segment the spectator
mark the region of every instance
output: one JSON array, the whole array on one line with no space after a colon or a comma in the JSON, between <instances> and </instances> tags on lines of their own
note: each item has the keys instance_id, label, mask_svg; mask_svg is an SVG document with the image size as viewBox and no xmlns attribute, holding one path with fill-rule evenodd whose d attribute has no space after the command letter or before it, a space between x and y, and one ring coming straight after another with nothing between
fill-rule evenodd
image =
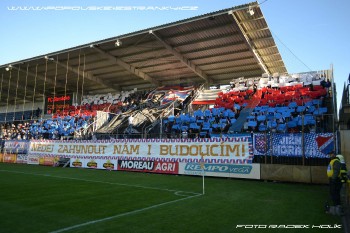
<instances>
[{"instance_id":1,"label":"spectator","mask_svg":"<svg viewBox=\"0 0 350 233\"><path fill-rule=\"evenodd\" d=\"M341 200L340 193L342 186L342 174L341 170L344 169L346 174L346 168L342 168L340 159L344 160L342 155L339 155L335 156L335 152L333 150L329 155L331 159L331 160L328 166L327 173L328 179L329 177L330 194L332 201L333 206L329 207L330 206L326 207L326 211L334 214L341 215L342 213Z\"/></svg>"},{"instance_id":2,"label":"spectator","mask_svg":"<svg viewBox=\"0 0 350 233\"><path fill-rule=\"evenodd\" d=\"M42 111L40 111L42 110L38 107L36 111L36 117L39 118L39 116L40 116Z\"/></svg>"}]
</instances>

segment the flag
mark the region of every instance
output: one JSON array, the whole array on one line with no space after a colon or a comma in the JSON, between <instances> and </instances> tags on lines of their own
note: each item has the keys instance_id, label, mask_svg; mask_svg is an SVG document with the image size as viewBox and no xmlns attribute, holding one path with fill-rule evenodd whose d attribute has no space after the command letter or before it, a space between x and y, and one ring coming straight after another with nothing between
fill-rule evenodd
<instances>
[{"instance_id":1,"label":"flag","mask_svg":"<svg viewBox=\"0 0 350 233\"><path fill-rule=\"evenodd\" d=\"M334 150L334 141L333 136L322 136L320 135L316 137L316 141L319 151L320 151L325 154L327 154Z\"/></svg>"}]
</instances>

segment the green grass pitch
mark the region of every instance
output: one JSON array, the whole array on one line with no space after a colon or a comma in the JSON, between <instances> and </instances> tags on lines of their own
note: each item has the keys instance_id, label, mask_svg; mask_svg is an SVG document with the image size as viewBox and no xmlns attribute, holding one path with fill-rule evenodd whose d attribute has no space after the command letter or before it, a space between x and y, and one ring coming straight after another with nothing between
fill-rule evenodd
<instances>
[{"instance_id":1,"label":"green grass pitch","mask_svg":"<svg viewBox=\"0 0 350 233\"><path fill-rule=\"evenodd\" d=\"M293 232L343 232L345 229L328 229L310 228L319 225L332 227L336 224L342 225L340 217L331 216L324 213L324 204L328 197L328 185L315 185L268 182L247 180L205 177L205 195L202 195L202 177L180 176L98 170L36 166L32 165L8 164L0 163L0 233L55 232L168 232L172 233L187 232ZM307 225L308 229L264 229L264 225L281 227L292 224ZM237 228L237 225L260 225L261 229L247 229Z\"/></svg>"}]
</instances>

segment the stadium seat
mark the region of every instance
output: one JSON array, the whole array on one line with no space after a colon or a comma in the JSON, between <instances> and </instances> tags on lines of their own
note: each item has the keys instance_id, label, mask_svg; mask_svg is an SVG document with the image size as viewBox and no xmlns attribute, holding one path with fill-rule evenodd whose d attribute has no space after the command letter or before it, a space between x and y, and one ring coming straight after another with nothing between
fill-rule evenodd
<instances>
[{"instance_id":1,"label":"stadium seat","mask_svg":"<svg viewBox=\"0 0 350 233\"><path fill-rule=\"evenodd\" d=\"M208 122L203 122L202 131L209 131L211 127L210 123Z\"/></svg>"},{"instance_id":2,"label":"stadium seat","mask_svg":"<svg viewBox=\"0 0 350 233\"><path fill-rule=\"evenodd\" d=\"M259 115L258 117L257 115L257 119L260 123L260 121L265 121L266 119L266 115Z\"/></svg>"},{"instance_id":3,"label":"stadium seat","mask_svg":"<svg viewBox=\"0 0 350 233\"><path fill-rule=\"evenodd\" d=\"M261 123L259 126L259 131L262 132L266 131L267 130L267 126L266 125Z\"/></svg>"},{"instance_id":4,"label":"stadium seat","mask_svg":"<svg viewBox=\"0 0 350 233\"><path fill-rule=\"evenodd\" d=\"M200 128L201 127L196 124L198 123L190 123L190 124L189 128L192 129L199 130Z\"/></svg>"},{"instance_id":5,"label":"stadium seat","mask_svg":"<svg viewBox=\"0 0 350 233\"><path fill-rule=\"evenodd\" d=\"M248 127L256 127L257 125L257 121L248 121Z\"/></svg>"},{"instance_id":6,"label":"stadium seat","mask_svg":"<svg viewBox=\"0 0 350 233\"><path fill-rule=\"evenodd\" d=\"M287 127L289 128L293 128L297 127L297 122L295 121L291 121L287 122Z\"/></svg>"},{"instance_id":7,"label":"stadium seat","mask_svg":"<svg viewBox=\"0 0 350 233\"><path fill-rule=\"evenodd\" d=\"M298 106L296 110L298 113L304 112L306 108L305 106Z\"/></svg>"}]
</instances>

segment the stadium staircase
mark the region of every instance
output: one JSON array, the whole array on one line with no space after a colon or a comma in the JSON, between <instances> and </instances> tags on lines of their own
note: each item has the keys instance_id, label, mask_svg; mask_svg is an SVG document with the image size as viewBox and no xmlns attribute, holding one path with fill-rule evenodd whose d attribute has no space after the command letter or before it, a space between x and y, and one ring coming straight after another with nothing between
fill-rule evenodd
<instances>
[{"instance_id":1,"label":"stadium staircase","mask_svg":"<svg viewBox=\"0 0 350 233\"><path fill-rule=\"evenodd\" d=\"M251 114L256 106L260 103L261 97L261 90L260 90L254 95L253 95L251 99L247 102L247 106L242 110L241 111L239 117L238 117L236 122L232 124L232 125L228 131L228 132L233 133L237 132L241 132L244 124L246 121L248 116L251 115Z\"/></svg>"},{"instance_id":2,"label":"stadium staircase","mask_svg":"<svg viewBox=\"0 0 350 233\"><path fill-rule=\"evenodd\" d=\"M327 108L328 110L327 114L324 116L323 121L325 122L324 127L325 125L325 131L328 132L333 132L335 130L333 125L334 121L333 116L330 115L336 111L335 106L333 100L333 98L329 97L325 97L323 102L323 106Z\"/></svg>"}]
</instances>

